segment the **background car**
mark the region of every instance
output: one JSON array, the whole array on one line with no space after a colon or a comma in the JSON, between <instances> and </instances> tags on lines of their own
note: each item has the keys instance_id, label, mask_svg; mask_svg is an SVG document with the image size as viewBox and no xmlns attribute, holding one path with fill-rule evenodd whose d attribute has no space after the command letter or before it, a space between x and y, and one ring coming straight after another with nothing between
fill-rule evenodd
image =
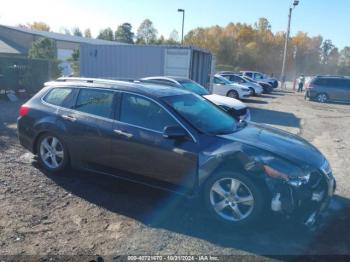
<instances>
[{"instance_id":1,"label":"background car","mask_svg":"<svg viewBox=\"0 0 350 262\"><path fill-rule=\"evenodd\" d=\"M269 77L262 73L254 71L240 71L240 73L242 76L246 76L252 78L253 80L265 82L272 85L273 88L277 88L278 86L278 81L276 79L272 78Z\"/></svg>"},{"instance_id":2,"label":"background car","mask_svg":"<svg viewBox=\"0 0 350 262\"><path fill-rule=\"evenodd\" d=\"M260 81L256 81L251 78L246 76L241 76L245 79L250 82L252 82L260 85L263 89L263 93L271 93L273 90L273 88L271 84L264 82Z\"/></svg>"},{"instance_id":3,"label":"background car","mask_svg":"<svg viewBox=\"0 0 350 262\"><path fill-rule=\"evenodd\" d=\"M210 94L207 89L196 82L186 78L166 76L167 77L159 76L152 77L148 77L140 79L140 81L171 86L184 89L195 93L204 97L215 104L219 106L230 114L238 120L243 120L250 121L250 111L246 105L242 102L236 99L222 96L214 94Z\"/></svg>"},{"instance_id":4,"label":"background car","mask_svg":"<svg viewBox=\"0 0 350 262\"><path fill-rule=\"evenodd\" d=\"M345 77L333 76L318 76L314 78L308 83L306 83L306 90L305 97L310 99L315 100L321 103L324 103L328 101L350 101L350 78Z\"/></svg>"},{"instance_id":5,"label":"background car","mask_svg":"<svg viewBox=\"0 0 350 262\"><path fill-rule=\"evenodd\" d=\"M219 75L215 75L213 81L213 93L219 95L226 96L237 99L241 99L248 98L250 95L250 89L242 85L235 83L230 82L228 79Z\"/></svg>"},{"instance_id":6,"label":"background car","mask_svg":"<svg viewBox=\"0 0 350 262\"><path fill-rule=\"evenodd\" d=\"M259 96L262 94L263 90L262 86L257 83L256 83L249 81L238 75L230 73L220 73L218 74L226 78L230 81L234 83L236 83L245 86L250 89L251 93L251 95L255 96Z\"/></svg>"}]
</instances>

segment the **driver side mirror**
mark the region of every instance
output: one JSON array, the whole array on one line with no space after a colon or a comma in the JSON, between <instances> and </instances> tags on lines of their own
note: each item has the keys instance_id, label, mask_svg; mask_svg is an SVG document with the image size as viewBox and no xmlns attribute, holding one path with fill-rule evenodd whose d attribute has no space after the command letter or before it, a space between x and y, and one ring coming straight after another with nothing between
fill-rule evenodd
<instances>
[{"instance_id":1,"label":"driver side mirror","mask_svg":"<svg viewBox=\"0 0 350 262\"><path fill-rule=\"evenodd\" d=\"M185 138L187 136L187 132L180 126L165 126L163 132L163 137L169 139L178 139Z\"/></svg>"}]
</instances>

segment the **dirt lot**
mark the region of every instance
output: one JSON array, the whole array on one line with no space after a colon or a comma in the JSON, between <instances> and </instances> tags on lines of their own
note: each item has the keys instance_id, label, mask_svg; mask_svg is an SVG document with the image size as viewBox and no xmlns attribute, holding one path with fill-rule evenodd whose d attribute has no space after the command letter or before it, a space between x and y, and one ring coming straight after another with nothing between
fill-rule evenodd
<instances>
[{"instance_id":1,"label":"dirt lot","mask_svg":"<svg viewBox=\"0 0 350 262\"><path fill-rule=\"evenodd\" d=\"M16 120L19 103L0 102L0 255L72 255L76 254L110 256L125 254L176 254L180 255L221 254L245 254L262 255L269 258L283 254L350 254L350 185L349 173L350 153L350 105L340 104L320 104L304 100L302 95L286 91L280 91L245 101L252 107L253 121L271 124L302 136L319 148L331 162L338 186L334 199L319 229L314 232L305 232L282 220L269 221L263 220L257 228L241 230L228 230L216 226L204 215L181 203L181 197L96 175L74 171L54 177L43 173L38 166L34 157L19 145L16 136Z\"/></svg>"}]
</instances>

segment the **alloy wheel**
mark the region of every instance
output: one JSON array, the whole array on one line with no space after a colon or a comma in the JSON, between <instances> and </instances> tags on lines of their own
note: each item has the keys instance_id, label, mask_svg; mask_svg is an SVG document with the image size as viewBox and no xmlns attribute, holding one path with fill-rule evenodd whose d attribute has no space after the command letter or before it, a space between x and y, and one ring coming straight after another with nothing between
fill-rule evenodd
<instances>
[{"instance_id":1,"label":"alloy wheel","mask_svg":"<svg viewBox=\"0 0 350 262\"><path fill-rule=\"evenodd\" d=\"M254 208L254 199L253 195L248 187L241 181L237 179L233 178L222 178L214 183L210 190L210 202L216 214L226 220L231 221L237 222L246 219L252 212Z\"/></svg>"},{"instance_id":2,"label":"alloy wheel","mask_svg":"<svg viewBox=\"0 0 350 262\"><path fill-rule=\"evenodd\" d=\"M62 164L64 160L64 151L63 146L59 139L53 136L47 136L41 141L40 146L40 156L43 162L47 167L51 169L55 169L59 168Z\"/></svg>"},{"instance_id":3,"label":"alloy wheel","mask_svg":"<svg viewBox=\"0 0 350 262\"><path fill-rule=\"evenodd\" d=\"M326 102L328 98L326 94L321 94L317 95L317 101L321 103L325 103Z\"/></svg>"}]
</instances>

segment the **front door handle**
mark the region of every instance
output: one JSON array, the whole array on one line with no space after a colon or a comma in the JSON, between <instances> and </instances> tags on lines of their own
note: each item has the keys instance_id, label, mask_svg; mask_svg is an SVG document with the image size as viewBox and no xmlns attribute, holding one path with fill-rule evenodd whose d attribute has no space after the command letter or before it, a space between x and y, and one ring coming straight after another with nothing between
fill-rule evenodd
<instances>
[{"instance_id":1,"label":"front door handle","mask_svg":"<svg viewBox=\"0 0 350 262\"><path fill-rule=\"evenodd\" d=\"M72 122L75 122L76 120L76 118L70 115L62 115L62 118L66 120L68 120Z\"/></svg>"},{"instance_id":2,"label":"front door handle","mask_svg":"<svg viewBox=\"0 0 350 262\"><path fill-rule=\"evenodd\" d=\"M133 136L133 135L127 132L121 130L115 129L114 128L113 132L119 135L124 136L128 138L134 137Z\"/></svg>"}]
</instances>

